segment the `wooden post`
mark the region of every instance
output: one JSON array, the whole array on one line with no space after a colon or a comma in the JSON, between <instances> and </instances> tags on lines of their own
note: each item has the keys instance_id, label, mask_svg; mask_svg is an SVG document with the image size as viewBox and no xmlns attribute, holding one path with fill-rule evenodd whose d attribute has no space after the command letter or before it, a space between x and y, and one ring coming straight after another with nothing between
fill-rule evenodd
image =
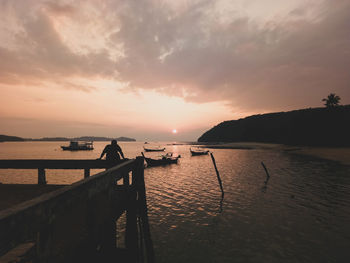
<instances>
[{"instance_id":1,"label":"wooden post","mask_svg":"<svg viewBox=\"0 0 350 263\"><path fill-rule=\"evenodd\" d=\"M140 216L137 219L138 226L139 238L138 242L139 240L138 246L139 244L139 261L141 262L145 262L144 251L145 253L144 239L145 241L143 230L142 224Z\"/></svg>"},{"instance_id":2,"label":"wooden post","mask_svg":"<svg viewBox=\"0 0 350 263\"><path fill-rule=\"evenodd\" d=\"M36 233L36 244L35 248L36 252L36 257L39 263L40 262L48 262L48 258L50 257L50 253L52 253L52 226L51 224L47 224L43 226L42 226L39 232Z\"/></svg>"},{"instance_id":3,"label":"wooden post","mask_svg":"<svg viewBox=\"0 0 350 263\"><path fill-rule=\"evenodd\" d=\"M85 168L84 171L84 178L88 178L90 175L90 169L89 168Z\"/></svg>"},{"instance_id":4,"label":"wooden post","mask_svg":"<svg viewBox=\"0 0 350 263\"><path fill-rule=\"evenodd\" d=\"M264 163L262 161L261 164L263 167L265 171L267 177L266 178L265 184L267 184L269 180L270 176L268 171Z\"/></svg>"},{"instance_id":5,"label":"wooden post","mask_svg":"<svg viewBox=\"0 0 350 263\"><path fill-rule=\"evenodd\" d=\"M125 244L126 248L128 251L129 256L133 258L129 261L132 262L137 262L138 256L138 243L137 222L136 200L136 191L132 188L128 193L128 201L126 211L126 223Z\"/></svg>"},{"instance_id":6,"label":"wooden post","mask_svg":"<svg viewBox=\"0 0 350 263\"><path fill-rule=\"evenodd\" d=\"M264 163L262 161L261 164L263 167L267 176L268 179L270 176L266 167Z\"/></svg>"},{"instance_id":7,"label":"wooden post","mask_svg":"<svg viewBox=\"0 0 350 263\"><path fill-rule=\"evenodd\" d=\"M46 180L45 169L43 168L39 168L38 171L38 184L41 185L45 185L47 184Z\"/></svg>"},{"instance_id":8,"label":"wooden post","mask_svg":"<svg viewBox=\"0 0 350 263\"><path fill-rule=\"evenodd\" d=\"M140 257L139 248L138 228L137 221L137 198L139 194L137 191L137 181L140 172L139 167L140 159L136 159L132 172L132 184L130 187L129 173L126 173L123 177L123 182L124 186L127 190L128 198L128 202L126 210L126 224L125 245L131 258L130 262L139 262ZM142 163L143 165L143 159L141 156Z\"/></svg>"},{"instance_id":9,"label":"wooden post","mask_svg":"<svg viewBox=\"0 0 350 263\"><path fill-rule=\"evenodd\" d=\"M133 173L133 185L135 185L137 189L138 195L138 200L139 216L141 221L142 235L144 239L146 251L146 255L147 261L149 263L155 262L155 258L152 239L151 240L151 236L148 218L148 213L146 197L146 193L144 177L144 157L136 157L136 169Z\"/></svg>"},{"instance_id":10,"label":"wooden post","mask_svg":"<svg viewBox=\"0 0 350 263\"><path fill-rule=\"evenodd\" d=\"M125 172L124 176L123 177L123 185L124 185L127 190L130 184L129 176L129 172Z\"/></svg>"},{"instance_id":11,"label":"wooden post","mask_svg":"<svg viewBox=\"0 0 350 263\"><path fill-rule=\"evenodd\" d=\"M213 155L210 151L211 158L213 162L217 177L220 187L222 194L222 196L224 196L224 192L221 179L219 173L218 169L217 168L215 160Z\"/></svg>"}]
</instances>

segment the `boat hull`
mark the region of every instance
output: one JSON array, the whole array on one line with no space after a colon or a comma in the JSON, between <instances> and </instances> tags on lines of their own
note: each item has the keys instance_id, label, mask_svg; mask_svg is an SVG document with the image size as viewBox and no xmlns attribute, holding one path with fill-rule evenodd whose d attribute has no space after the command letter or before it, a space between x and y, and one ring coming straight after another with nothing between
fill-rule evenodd
<instances>
[{"instance_id":1,"label":"boat hull","mask_svg":"<svg viewBox=\"0 0 350 263\"><path fill-rule=\"evenodd\" d=\"M195 156L206 155L210 152L208 151L191 151L193 150L190 151L192 156Z\"/></svg>"},{"instance_id":2,"label":"boat hull","mask_svg":"<svg viewBox=\"0 0 350 263\"><path fill-rule=\"evenodd\" d=\"M92 150L95 148L91 147L81 147L75 148L68 146L61 146L62 150L73 151L88 150Z\"/></svg>"},{"instance_id":3,"label":"boat hull","mask_svg":"<svg viewBox=\"0 0 350 263\"><path fill-rule=\"evenodd\" d=\"M147 152L161 152L165 151L165 148L157 149L153 149L145 148L143 149Z\"/></svg>"},{"instance_id":4,"label":"boat hull","mask_svg":"<svg viewBox=\"0 0 350 263\"><path fill-rule=\"evenodd\" d=\"M157 159L153 159L145 157L145 160L147 164L147 167L164 166L164 165L175 164L178 162L178 158L173 158Z\"/></svg>"},{"instance_id":5,"label":"boat hull","mask_svg":"<svg viewBox=\"0 0 350 263\"><path fill-rule=\"evenodd\" d=\"M61 146L62 150L72 151L89 150L93 150L93 142L88 142L70 141L70 144L67 146Z\"/></svg>"}]
</instances>

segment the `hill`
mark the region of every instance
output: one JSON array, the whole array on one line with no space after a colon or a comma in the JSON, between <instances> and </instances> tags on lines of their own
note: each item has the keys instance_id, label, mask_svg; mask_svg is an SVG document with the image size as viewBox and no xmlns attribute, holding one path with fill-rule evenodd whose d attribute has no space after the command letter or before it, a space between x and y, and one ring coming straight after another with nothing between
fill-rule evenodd
<instances>
[{"instance_id":1,"label":"hill","mask_svg":"<svg viewBox=\"0 0 350 263\"><path fill-rule=\"evenodd\" d=\"M4 135L0 135L0 142L9 141L24 141L24 139L19 137L13 136Z\"/></svg>"},{"instance_id":2,"label":"hill","mask_svg":"<svg viewBox=\"0 0 350 263\"><path fill-rule=\"evenodd\" d=\"M81 137L70 138L62 137L46 137L38 139L32 139L30 140L39 141L110 141L114 139L115 139L118 141L136 141L135 139L126 137L111 138L107 137L86 136L85 136L81 136Z\"/></svg>"},{"instance_id":3,"label":"hill","mask_svg":"<svg viewBox=\"0 0 350 263\"><path fill-rule=\"evenodd\" d=\"M238 120L224 121L206 132L198 139L198 142L255 142L276 143L294 145L317 146L350 146L350 105L333 108L313 108L283 112L255 115Z\"/></svg>"},{"instance_id":4,"label":"hill","mask_svg":"<svg viewBox=\"0 0 350 263\"><path fill-rule=\"evenodd\" d=\"M71 138L63 137L46 137L38 139L24 138L16 137L14 136L0 135L0 142L3 141L70 141L74 140L79 141L110 141L114 139L118 141L136 141L135 139L126 137L111 138L107 137L84 136L80 137Z\"/></svg>"},{"instance_id":5,"label":"hill","mask_svg":"<svg viewBox=\"0 0 350 263\"><path fill-rule=\"evenodd\" d=\"M118 141L136 141L135 139L126 137L111 138L107 137L103 137L87 136L83 136L81 137L73 138L73 140L88 141L110 141L114 139Z\"/></svg>"}]
</instances>

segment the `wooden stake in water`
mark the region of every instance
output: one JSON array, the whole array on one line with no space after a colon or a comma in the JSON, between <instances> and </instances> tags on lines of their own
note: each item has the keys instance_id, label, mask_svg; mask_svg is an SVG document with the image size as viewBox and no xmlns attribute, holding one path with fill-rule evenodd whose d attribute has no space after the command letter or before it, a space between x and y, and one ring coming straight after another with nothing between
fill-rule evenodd
<instances>
[{"instance_id":1,"label":"wooden stake in water","mask_svg":"<svg viewBox=\"0 0 350 263\"><path fill-rule=\"evenodd\" d=\"M219 172L216 165L215 159L212 153L210 151L211 158L213 162L217 177L220 187L222 193L222 197L224 196L224 192L221 179L219 173Z\"/></svg>"},{"instance_id":2,"label":"wooden stake in water","mask_svg":"<svg viewBox=\"0 0 350 263\"><path fill-rule=\"evenodd\" d=\"M264 163L262 161L261 164L263 167L265 171L267 176L266 178L265 185L267 183L270 177L270 176L266 167Z\"/></svg>"}]
</instances>

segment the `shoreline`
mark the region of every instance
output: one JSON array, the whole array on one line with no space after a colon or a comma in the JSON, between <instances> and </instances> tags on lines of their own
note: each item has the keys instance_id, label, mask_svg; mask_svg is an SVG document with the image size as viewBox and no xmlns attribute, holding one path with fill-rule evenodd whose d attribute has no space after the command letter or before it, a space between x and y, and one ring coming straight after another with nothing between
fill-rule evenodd
<instances>
[{"instance_id":1,"label":"shoreline","mask_svg":"<svg viewBox=\"0 0 350 263\"><path fill-rule=\"evenodd\" d=\"M198 147L213 149L260 149L279 150L287 152L294 154L310 156L326 160L334 161L340 163L344 165L350 165L350 147L323 147L301 146L292 146L280 144L266 143L244 142L235 142L233 143L212 144L204 145L202 144Z\"/></svg>"}]
</instances>

